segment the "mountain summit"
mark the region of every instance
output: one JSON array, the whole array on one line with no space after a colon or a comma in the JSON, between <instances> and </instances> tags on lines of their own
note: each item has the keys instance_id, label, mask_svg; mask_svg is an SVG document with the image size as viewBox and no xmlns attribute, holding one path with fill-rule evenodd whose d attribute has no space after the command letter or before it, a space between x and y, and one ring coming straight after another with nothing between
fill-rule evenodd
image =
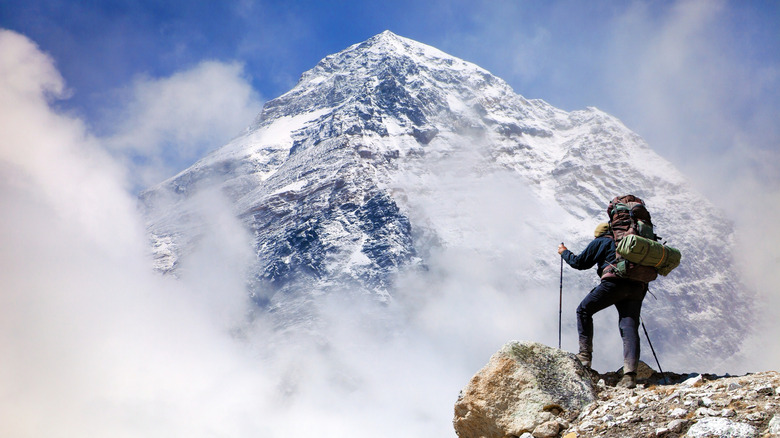
<instances>
[{"instance_id":1,"label":"mountain summit","mask_svg":"<svg viewBox=\"0 0 780 438\"><path fill-rule=\"evenodd\" d=\"M734 354L750 323L750 311L731 264L732 228L708 202L692 190L683 175L614 117L594 108L568 113L537 99L529 100L515 93L508 84L480 67L387 31L325 58L303 75L294 89L268 102L247 131L177 175L142 193L141 199L148 212L158 271L174 274L187 266L188 255L200 244L204 219L195 200L199 193L216 190L228 200L226 208L252 233L255 256L249 275L248 290L259 308L271 311L283 327L307 318L307 306L317 294L366 292L384 301L394 299L400 279L414 271L423 276L439 253L455 247L491 260L513 259L506 273L516 291L558 283L557 244L566 237L571 248L583 248L593 227L606 219L605 206L613 196L632 193L645 200L661 235L683 252L683 264L671 275L650 285L659 297L644 313L660 349L682 339L690 346L683 355L701 358ZM591 288L596 276L589 272L567 280L567 291L576 302ZM725 325L732 328L728 335L720 329Z\"/></svg>"}]
</instances>

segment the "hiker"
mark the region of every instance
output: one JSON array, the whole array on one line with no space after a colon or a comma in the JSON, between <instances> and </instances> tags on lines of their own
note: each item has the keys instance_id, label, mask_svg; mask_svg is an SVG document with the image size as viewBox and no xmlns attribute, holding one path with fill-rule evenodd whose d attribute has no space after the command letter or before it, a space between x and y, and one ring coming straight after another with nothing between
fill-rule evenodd
<instances>
[{"instance_id":1,"label":"hiker","mask_svg":"<svg viewBox=\"0 0 780 438\"><path fill-rule=\"evenodd\" d=\"M579 337L579 352L577 356L584 366L590 368L592 359L593 327L593 315L614 304L618 311L620 333L623 340L624 375L618 385L622 387L631 388L636 387L636 374L640 351L639 327L642 302L647 291L647 283L610 276L605 276L597 286L582 300L577 309L577 322ZM558 248L558 253L572 267L579 270L585 270L597 265L597 274L601 279L605 269L616 261L616 251L615 242L608 223L600 223L594 231L595 238L580 255L575 255L561 243Z\"/></svg>"}]
</instances>

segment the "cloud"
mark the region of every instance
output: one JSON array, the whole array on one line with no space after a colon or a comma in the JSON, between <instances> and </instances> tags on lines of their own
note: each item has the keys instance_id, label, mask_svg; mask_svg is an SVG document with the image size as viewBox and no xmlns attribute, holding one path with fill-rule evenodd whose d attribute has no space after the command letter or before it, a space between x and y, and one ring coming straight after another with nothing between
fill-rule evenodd
<instances>
[{"instance_id":1,"label":"cloud","mask_svg":"<svg viewBox=\"0 0 780 438\"><path fill-rule=\"evenodd\" d=\"M746 11L732 2L687 0L676 2L659 11L644 3L635 3L611 25L612 42L608 47L609 61L604 70L610 84L602 88L609 93L626 123L644 137L654 149L670 159L688 176L690 181L732 220L736 226L734 259L742 268L746 299L757 293L757 308L775 308L777 301L771 292L780 280L771 248L780 246L780 233L774 225L774 206L780 198L780 153L776 145L780 134L776 121L780 108L777 91L780 86L780 65L775 57L751 57L765 42L754 36L761 32L742 28L739 18ZM767 349L766 340L780 332L774 316L761 312L755 333L735 369L776 369L780 361L780 348ZM752 20L753 25L760 28L761 20ZM762 13L751 9L749 13Z\"/></svg>"},{"instance_id":2,"label":"cloud","mask_svg":"<svg viewBox=\"0 0 780 438\"><path fill-rule=\"evenodd\" d=\"M205 436L215 429L236 437L248 423L256 430L263 429L252 418L253 411L265 409L264 398L249 393L265 394L267 381L261 364L246 358L238 342L226 333L224 316L235 318L235 305L228 305L231 284L204 291L191 286L215 272L212 263L202 267L203 277L187 282L173 282L152 273L143 223L135 208L135 199L126 192L125 173L80 121L52 110L51 101L66 90L50 58L25 37L9 31L0 31L0 129L3 133L0 143L0 291L0 345L4 353L0 374L5 389L0 396L0 408L5 414L0 422L0 430L7 436L176 436ZM238 244L234 242L211 249L230 261ZM213 227L216 231L232 229L222 221Z\"/></svg>"},{"instance_id":3,"label":"cloud","mask_svg":"<svg viewBox=\"0 0 780 438\"><path fill-rule=\"evenodd\" d=\"M130 89L125 91L116 106L108 109L109 114L103 122L104 128L108 133L104 140L109 147L127 159L137 183L146 186L159 182L188 166L211 150L215 149L242 132L260 111L261 105L259 97L252 87L241 63L225 63L214 61L203 61L191 69L177 73L165 78L137 78Z\"/></svg>"},{"instance_id":4,"label":"cloud","mask_svg":"<svg viewBox=\"0 0 780 438\"><path fill-rule=\"evenodd\" d=\"M715 30L726 24L722 20L723 3L684 1L675 3L659 18L645 4L637 3L622 15L613 28L613 41L610 66L606 70L616 85L612 90L616 100L624 105L633 119L641 120L641 126L658 149L679 158L681 154L701 151L703 147L721 146L706 143L713 135L711 129L726 126L729 94L739 94L725 86L731 82L734 68L729 66L728 47L722 47L724 37Z\"/></svg>"},{"instance_id":5,"label":"cloud","mask_svg":"<svg viewBox=\"0 0 780 438\"><path fill-rule=\"evenodd\" d=\"M646 138L652 147L675 163L691 176L695 184L712 198L717 198L727 180L746 169L754 170L761 169L764 179L780 183L780 165L769 165L767 154L777 156L775 144L780 132L770 115L780 113L777 97L780 66L775 58L765 57L760 62L746 54L760 44L742 37L743 30L733 18L740 12L730 3L686 0L676 2L663 10L656 10L643 3L635 3L610 26L612 41L608 46L608 63L604 68L607 84L601 84L602 90L610 95L624 121Z\"/></svg>"},{"instance_id":6,"label":"cloud","mask_svg":"<svg viewBox=\"0 0 780 438\"><path fill-rule=\"evenodd\" d=\"M36 195L56 208L58 216L75 224L92 239L104 242L107 234L124 235L123 230L132 229L135 225L126 220L133 205L125 203L126 197L113 197L114 193L122 193L123 169L115 164L88 133L80 120L51 112L49 101L65 95L65 87L50 58L39 51L34 44L19 34L3 30L1 35L4 48L2 59L2 107L1 120L3 134L0 147L0 158L5 174L9 183L36 187ZM92 169L103 169L94 173Z\"/></svg>"}]
</instances>

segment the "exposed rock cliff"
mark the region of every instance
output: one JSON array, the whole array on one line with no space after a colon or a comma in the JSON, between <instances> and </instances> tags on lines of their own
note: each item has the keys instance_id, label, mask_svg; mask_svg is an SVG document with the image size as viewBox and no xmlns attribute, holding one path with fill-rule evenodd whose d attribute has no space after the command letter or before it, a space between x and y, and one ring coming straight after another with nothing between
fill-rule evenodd
<instances>
[{"instance_id":1,"label":"exposed rock cliff","mask_svg":"<svg viewBox=\"0 0 780 438\"><path fill-rule=\"evenodd\" d=\"M639 373L639 386L633 390L615 387L620 372L601 374L586 371L572 354L536 343L511 341L492 357L490 362L474 376L461 393L455 405L454 428L460 438L555 437L573 438L592 437L780 437L780 373L767 372L737 376L721 376L694 374L658 373L643 364Z\"/></svg>"}]
</instances>

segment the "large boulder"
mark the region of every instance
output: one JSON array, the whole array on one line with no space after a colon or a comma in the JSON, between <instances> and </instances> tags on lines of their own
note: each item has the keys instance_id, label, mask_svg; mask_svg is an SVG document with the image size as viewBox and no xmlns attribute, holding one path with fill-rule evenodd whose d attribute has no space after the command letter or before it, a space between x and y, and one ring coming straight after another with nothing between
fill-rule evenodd
<instances>
[{"instance_id":1,"label":"large boulder","mask_svg":"<svg viewBox=\"0 0 780 438\"><path fill-rule=\"evenodd\" d=\"M556 436L559 429L575 418L583 408L595 400L595 392L589 373L580 363L573 354L537 343L510 341L491 357L489 363L476 374L462 391L455 405L454 429L460 438L492 438L517 437L530 432L535 436Z\"/></svg>"}]
</instances>

